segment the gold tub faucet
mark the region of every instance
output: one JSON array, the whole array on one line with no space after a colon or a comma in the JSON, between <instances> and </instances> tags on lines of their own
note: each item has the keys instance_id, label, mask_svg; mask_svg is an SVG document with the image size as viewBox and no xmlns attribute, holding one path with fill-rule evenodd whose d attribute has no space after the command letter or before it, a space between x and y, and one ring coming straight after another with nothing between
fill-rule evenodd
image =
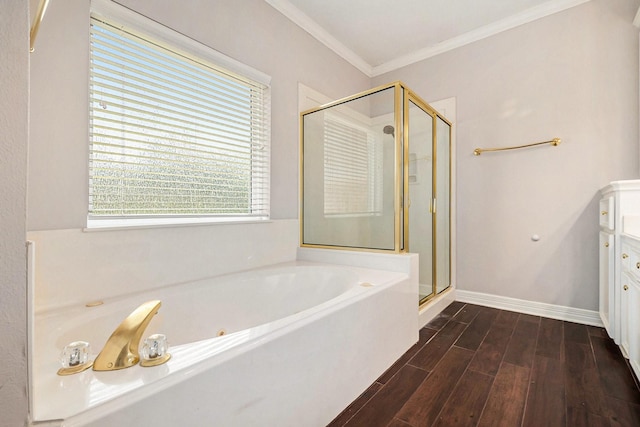
<instances>
[{"instance_id":1,"label":"gold tub faucet","mask_svg":"<svg viewBox=\"0 0 640 427\"><path fill-rule=\"evenodd\" d=\"M139 350L139 346L142 335L153 317L158 311L161 305L161 301L157 300L153 300L145 303L136 308L114 331L109 338L101 351L96 358L93 364L93 370L98 371L107 371L127 368L135 365L140 361Z\"/></svg>"}]
</instances>

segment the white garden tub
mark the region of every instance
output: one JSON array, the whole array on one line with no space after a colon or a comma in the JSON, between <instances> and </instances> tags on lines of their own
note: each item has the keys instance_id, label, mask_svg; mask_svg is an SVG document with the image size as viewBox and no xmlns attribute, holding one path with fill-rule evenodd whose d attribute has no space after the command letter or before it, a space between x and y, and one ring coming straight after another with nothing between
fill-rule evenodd
<instances>
[{"instance_id":1,"label":"white garden tub","mask_svg":"<svg viewBox=\"0 0 640 427\"><path fill-rule=\"evenodd\" d=\"M74 307L36 314L33 362L33 422L59 420L47 425L74 426L88 425L95 426L325 426L417 340L416 286L407 274L299 261L266 268L153 290L147 293L108 300L96 307ZM142 337L160 332L168 337L172 357L167 364L148 368L137 366L118 371L104 372L87 371L69 376L56 376L59 355L65 344L79 340L90 342L95 356L111 333L128 314L141 304L150 300L162 300L162 306Z\"/></svg>"}]
</instances>

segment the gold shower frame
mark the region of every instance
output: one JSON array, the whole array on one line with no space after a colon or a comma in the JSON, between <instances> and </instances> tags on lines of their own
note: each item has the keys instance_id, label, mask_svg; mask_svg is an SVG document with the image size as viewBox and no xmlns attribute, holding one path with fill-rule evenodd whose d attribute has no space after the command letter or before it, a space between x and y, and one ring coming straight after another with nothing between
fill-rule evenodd
<instances>
[{"instance_id":1,"label":"gold shower frame","mask_svg":"<svg viewBox=\"0 0 640 427\"><path fill-rule=\"evenodd\" d=\"M404 99L403 112L405 116L403 132L406 137L404 141L404 183L403 201L409 201L409 147L410 143L408 114L410 102L431 116L433 124L432 129L432 160L434 167L432 174L432 184L430 206L429 212L432 216L432 292L424 298L420 299L419 304L423 305L438 294L437 287L438 272L437 265L438 245L436 237L438 235L437 228L438 223L436 202L438 193L437 189L438 181L436 169L438 155L437 144L437 119L440 119L449 126L449 132L448 157L449 161L448 174L448 189L449 199L447 209L449 220L449 225L447 233L447 238L449 243L448 254L449 261L448 266L449 280L446 287L441 292L447 290L451 285L451 250L452 246L451 237L451 207L452 185L451 167L452 157L452 123L434 109L412 90L403 85L406 95ZM403 213L406 226L404 227L405 241L408 248L410 243L409 234L411 225L409 221L409 209L404 209Z\"/></svg>"},{"instance_id":2,"label":"gold shower frame","mask_svg":"<svg viewBox=\"0 0 640 427\"><path fill-rule=\"evenodd\" d=\"M437 159L436 141L437 133L436 119L440 117L449 127L449 161L448 180L449 202L448 211L450 224L447 237L450 243L448 253L449 261L449 282L446 289L451 285L451 254L452 250L451 235L451 189L452 181L451 177L452 147L452 123L439 113L401 81L397 81L392 83L383 85L301 112L299 120L299 239L300 247L355 251L361 251L383 253L405 253L409 251L409 210L404 208L409 200L409 106L411 102L430 116L433 120L432 133L432 157L435 166ZM383 249L304 243L304 117L309 114L323 110L380 92L394 88L394 123L395 129L402 129L402 132L395 132L394 143L395 148L394 201L394 249ZM437 219L433 196L437 194L437 176L433 172L432 179L430 210L432 217L432 264L432 293L419 301L422 305L437 295L437 272L435 267L437 250L436 235Z\"/></svg>"},{"instance_id":3,"label":"gold shower frame","mask_svg":"<svg viewBox=\"0 0 640 427\"><path fill-rule=\"evenodd\" d=\"M394 88L394 125L396 129L402 129L402 119L400 114L402 106L402 90L405 86L400 82L383 85L301 112L299 120L299 188L299 241L301 247L373 252L382 253L405 253L400 236L401 226L401 205L402 201L397 195L402 193L402 184L400 174L402 163L402 157L401 136L400 132L396 132L394 143L395 150L394 203L394 249L383 249L304 243L304 128L304 116L318 111L327 109L386 90Z\"/></svg>"},{"instance_id":4,"label":"gold shower frame","mask_svg":"<svg viewBox=\"0 0 640 427\"><path fill-rule=\"evenodd\" d=\"M451 123L434 109L401 81L397 81L393 83L383 85L301 112L299 120L299 169L300 173L299 192L300 246L305 247L354 250L391 253L404 253L408 242L409 236L408 210L403 208L408 198L408 166L409 156L408 115L409 101L411 101L432 117L434 123L437 116L451 127ZM329 245L323 245L304 243L303 234L304 202L304 176L302 172L304 164L304 116L380 92L394 88L394 125L396 129L402 129L402 133L396 131L395 140L395 181L394 186L396 195L394 199L394 249L378 249ZM434 176L432 194L435 194L436 179ZM433 131L434 141L436 134L435 125ZM449 158L451 154L451 147L449 147ZM449 179L449 187L451 187L451 179ZM403 135L407 136L403 141ZM402 197L397 196L402 193ZM404 228L403 224L408 224Z\"/></svg>"}]
</instances>

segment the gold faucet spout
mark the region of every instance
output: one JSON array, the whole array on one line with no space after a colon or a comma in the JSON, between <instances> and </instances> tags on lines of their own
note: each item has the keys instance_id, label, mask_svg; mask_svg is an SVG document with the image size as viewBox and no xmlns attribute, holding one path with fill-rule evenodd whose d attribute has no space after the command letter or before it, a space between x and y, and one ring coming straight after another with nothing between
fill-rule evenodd
<instances>
[{"instance_id":1,"label":"gold faucet spout","mask_svg":"<svg viewBox=\"0 0 640 427\"><path fill-rule=\"evenodd\" d=\"M135 365L140 361L139 350L139 345L142 335L153 317L158 311L161 305L161 301L157 300L153 300L145 303L136 308L114 331L109 338L102 350L96 358L93 364L93 370L98 371L107 371L127 368Z\"/></svg>"}]
</instances>

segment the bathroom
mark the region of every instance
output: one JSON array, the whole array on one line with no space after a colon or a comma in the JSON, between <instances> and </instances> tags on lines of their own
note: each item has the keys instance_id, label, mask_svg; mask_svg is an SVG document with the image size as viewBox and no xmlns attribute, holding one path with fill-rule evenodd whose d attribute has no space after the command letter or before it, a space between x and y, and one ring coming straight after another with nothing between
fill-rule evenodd
<instances>
[{"instance_id":1,"label":"bathroom","mask_svg":"<svg viewBox=\"0 0 640 427\"><path fill-rule=\"evenodd\" d=\"M638 29L631 24L640 3L634 0L593 0L401 68L373 76L364 73L322 44L264 1L195 2L188 8L174 2L127 1L120 3L272 76L271 220L270 224L209 226L194 228L144 230L144 239L132 233L118 248L138 250L130 261L147 280L200 268L222 273L272 263L273 244L284 257L294 258L298 240L298 114L299 84L312 88L333 100L400 79L429 102L456 97L456 254L455 285L459 295L469 298L481 296L503 301L510 298L535 304L595 312L598 306L597 225L598 190L612 180L640 178L638 140ZM0 410L8 425L23 425L27 416L27 359L24 353L27 341L26 278L24 242L30 232L45 232L79 234L86 224L86 135L85 110L88 6L84 0L51 1L33 55L19 48L28 45L28 30L37 2L10 5L2 18L1 35L15 47L10 67L1 69L7 93L2 112L12 119L2 128L10 147L2 146L2 205L14 208L2 214L3 291L1 300L3 348L0 366L0 378L6 379L0 391ZM509 146L557 137L564 141L559 147L522 151L512 156L472 156L476 147ZM53 291L51 298L62 297L65 292L83 299L101 292L100 276L90 283L69 283L70 289ZM154 248L135 246L137 239L154 241ZM168 258L151 257L153 248ZM261 246L273 234L280 238ZM202 262L205 249L208 265Z\"/></svg>"}]
</instances>

